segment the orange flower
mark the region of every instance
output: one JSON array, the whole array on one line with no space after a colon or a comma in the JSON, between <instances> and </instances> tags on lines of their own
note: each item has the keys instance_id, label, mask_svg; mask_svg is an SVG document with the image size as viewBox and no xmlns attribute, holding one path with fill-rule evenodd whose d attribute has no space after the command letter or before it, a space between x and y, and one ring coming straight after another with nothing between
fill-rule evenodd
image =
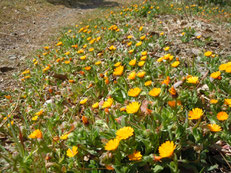
<instances>
[{"instance_id":1,"label":"orange flower","mask_svg":"<svg viewBox=\"0 0 231 173\"><path fill-rule=\"evenodd\" d=\"M82 121L85 125L88 124L88 120L86 116L82 116Z\"/></svg>"},{"instance_id":2,"label":"orange flower","mask_svg":"<svg viewBox=\"0 0 231 173\"><path fill-rule=\"evenodd\" d=\"M159 96L160 92L161 92L161 88L153 88L150 92L149 90L149 95L152 96L156 97Z\"/></svg>"},{"instance_id":3,"label":"orange flower","mask_svg":"<svg viewBox=\"0 0 231 173\"><path fill-rule=\"evenodd\" d=\"M92 67L88 66L84 68L85 70L89 71L91 68Z\"/></svg>"},{"instance_id":4,"label":"orange flower","mask_svg":"<svg viewBox=\"0 0 231 173\"><path fill-rule=\"evenodd\" d=\"M38 129L36 130L35 130L27 137L30 138L34 138L41 139L42 137L42 132Z\"/></svg>"},{"instance_id":5,"label":"orange flower","mask_svg":"<svg viewBox=\"0 0 231 173\"><path fill-rule=\"evenodd\" d=\"M152 81L150 80L148 81L146 81L144 85L146 86L150 86L152 83Z\"/></svg>"},{"instance_id":6,"label":"orange flower","mask_svg":"<svg viewBox=\"0 0 231 173\"><path fill-rule=\"evenodd\" d=\"M119 144L120 140L116 138L115 139L109 140L105 146L105 148L104 146L105 150L109 151L116 150Z\"/></svg>"},{"instance_id":7,"label":"orange flower","mask_svg":"<svg viewBox=\"0 0 231 173\"><path fill-rule=\"evenodd\" d=\"M142 155L140 151L135 151L135 152L129 155L128 156L129 160L134 161L138 161L142 159Z\"/></svg>"},{"instance_id":8,"label":"orange flower","mask_svg":"<svg viewBox=\"0 0 231 173\"><path fill-rule=\"evenodd\" d=\"M130 89L128 92L128 96L135 97L136 97L140 94L141 90L140 88L136 87L137 88Z\"/></svg>"},{"instance_id":9,"label":"orange flower","mask_svg":"<svg viewBox=\"0 0 231 173\"><path fill-rule=\"evenodd\" d=\"M136 76L136 72L134 71L130 73L128 77L128 79L133 80L134 80Z\"/></svg>"},{"instance_id":10,"label":"orange flower","mask_svg":"<svg viewBox=\"0 0 231 173\"><path fill-rule=\"evenodd\" d=\"M170 101L168 101L168 105L171 107L175 107L177 104L178 106L181 105L181 101L177 101L177 102L174 100Z\"/></svg>"},{"instance_id":11,"label":"orange flower","mask_svg":"<svg viewBox=\"0 0 231 173\"><path fill-rule=\"evenodd\" d=\"M113 166L109 165L105 165L106 169L109 170L114 170Z\"/></svg>"},{"instance_id":12,"label":"orange flower","mask_svg":"<svg viewBox=\"0 0 231 173\"><path fill-rule=\"evenodd\" d=\"M166 142L162 144L159 148L159 154L161 158L171 157L172 156L174 151L176 147L176 145L174 145L173 141L166 141Z\"/></svg>"},{"instance_id":13,"label":"orange flower","mask_svg":"<svg viewBox=\"0 0 231 173\"><path fill-rule=\"evenodd\" d=\"M113 75L117 76L121 76L123 73L124 67L122 66L118 66L120 67L115 68L113 74Z\"/></svg>"},{"instance_id":14,"label":"orange flower","mask_svg":"<svg viewBox=\"0 0 231 173\"><path fill-rule=\"evenodd\" d=\"M227 120L229 116L228 115L226 112L219 112L217 115L217 119L221 121Z\"/></svg>"},{"instance_id":15,"label":"orange flower","mask_svg":"<svg viewBox=\"0 0 231 173\"><path fill-rule=\"evenodd\" d=\"M210 131L214 132L218 132L222 130L220 126L216 124L208 124L208 129L209 127Z\"/></svg>"},{"instance_id":16,"label":"orange flower","mask_svg":"<svg viewBox=\"0 0 231 173\"><path fill-rule=\"evenodd\" d=\"M143 78L146 73L145 71L140 71L142 72L138 72L137 75L138 77Z\"/></svg>"},{"instance_id":17,"label":"orange flower","mask_svg":"<svg viewBox=\"0 0 231 173\"><path fill-rule=\"evenodd\" d=\"M164 81L163 80L161 84L164 84L168 86L170 82L170 77L168 75Z\"/></svg>"},{"instance_id":18,"label":"orange flower","mask_svg":"<svg viewBox=\"0 0 231 173\"><path fill-rule=\"evenodd\" d=\"M129 64L129 65L134 66L135 66L136 62L136 59L134 59L130 61Z\"/></svg>"},{"instance_id":19,"label":"orange flower","mask_svg":"<svg viewBox=\"0 0 231 173\"><path fill-rule=\"evenodd\" d=\"M169 90L170 94L173 96L177 96L177 93L173 85Z\"/></svg>"},{"instance_id":20,"label":"orange flower","mask_svg":"<svg viewBox=\"0 0 231 173\"><path fill-rule=\"evenodd\" d=\"M220 77L221 73L220 71L216 71L218 72L214 72L209 76L214 79L218 79Z\"/></svg>"},{"instance_id":21,"label":"orange flower","mask_svg":"<svg viewBox=\"0 0 231 173\"><path fill-rule=\"evenodd\" d=\"M210 102L211 104L215 104L219 101L215 99L211 99Z\"/></svg>"}]
</instances>

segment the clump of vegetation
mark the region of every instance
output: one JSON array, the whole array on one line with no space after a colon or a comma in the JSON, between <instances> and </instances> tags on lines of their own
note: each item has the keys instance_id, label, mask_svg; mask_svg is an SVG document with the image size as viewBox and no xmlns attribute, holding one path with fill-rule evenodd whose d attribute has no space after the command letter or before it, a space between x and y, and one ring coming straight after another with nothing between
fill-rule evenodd
<instances>
[{"instance_id":1,"label":"clump of vegetation","mask_svg":"<svg viewBox=\"0 0 231 173\"><path fill-rule=\"evenodd\" d=\"M74 28L67 31L54 46L45 46L38 56L30 62L28 68L19 75L23 87L17 90L15 94L4 96L10 105L2 114L1 131L5 136L5 140L1 142L1 162L5 171L38 172L103 172L107 171L126 172L178 172L182 171L207 172L218 169L228 170L231 160L221 151L222 145L231 146L230 121L231 94L230 89L231 57L222 57L214 51L202 49L198 57L190 59L181 58L172 48L169 39L169 35L163 32L162 22L157 22L156 16L164 12L160 9L168 8L176 13L183 14L181 8L171 4L160 6L161 2L144 1L143 3L124 8L120 11L113 11L103 19L90 20L86 23L80 23ZM195 36L195 30L186 28L175 35L184 44L196 39L203 43L205 41L202 36ZM196 13L203 8L192 4L190 10ZM157 30L152 31L153 24L157 25Z\"/></svg>"}]
</instances>

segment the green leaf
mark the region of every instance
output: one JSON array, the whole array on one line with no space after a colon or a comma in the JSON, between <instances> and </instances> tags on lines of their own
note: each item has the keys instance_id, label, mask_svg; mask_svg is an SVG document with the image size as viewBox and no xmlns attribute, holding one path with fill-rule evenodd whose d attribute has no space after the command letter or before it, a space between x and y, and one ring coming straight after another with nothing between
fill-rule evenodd
<instances>
[{"instance_id":1,"label":"green leaf","mask_svg":"<svg viewBox=\"0 0 231 173\"><path fill-rule=\"evenodd\" d=\"M157 173L161 172L164 168L162 166L158 165L157 165L153 168L153 172Z\"/></svg>"}]
</instances>

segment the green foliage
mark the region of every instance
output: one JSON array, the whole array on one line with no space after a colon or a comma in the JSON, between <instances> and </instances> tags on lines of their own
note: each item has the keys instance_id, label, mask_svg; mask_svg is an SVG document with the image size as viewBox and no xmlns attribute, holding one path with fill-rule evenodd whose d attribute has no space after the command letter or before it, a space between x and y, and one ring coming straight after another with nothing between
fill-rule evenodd
<instances>
[{"instance_id":1,"label":"green foliage","mask_svg":"<svg viewBox=\"0 0 231 173\"><path fill-rule=\"evenodd\" d=\"M197 58L189 59L184 59L178 56L172 48L169 35L163 32L163 24L153 17L164 13L164 8L169 8L182 16L182 9L171 4L161 6L162 2L146 2L130 6L119 11L111 12L103 18L76 25L76 27L64 32L55 45L45 47L33 61L28 63L28 69L19 75L23 87L19 89L18 96L5 97L4 101L9 102L10 107L2 113L1 132L7 135L10 144L5 141L1 142L1 155L4 161L0 161L6 166L3 171L8 172L16 171L25 172L107 172L111 169L117 172L180 172L184 170L199 172L205 172L216 170L222 166L225 170L230 161L222 157L217 160L212 159L217 155L218 140L230 144L230 117L219 119L217 115L220 111L230 113L230 92L229 88L230 68L230 57L223 57L211 51L202 51ZM186 28L176 34L174 38L180 38L185 45L193 41L196 46L203 46L207 40L203 38L195 38L196 29L192 28ZM158 31L151 31L153 24L158 25ZM130 127L130 131L126 130L119 134L119 130ZM194 13L198 12L198 6L193 6ZM214 77L213 73L220 70L220 74ZM132 102L139 103L135 106L130 106ZM138 93L130 89L141 89ZM219 128L215 128L210 124L216 124ZM131 76L131 72L135 72L136 76ZM198 113L198 109L203 111Z\"/></svg>"}]
</instances>

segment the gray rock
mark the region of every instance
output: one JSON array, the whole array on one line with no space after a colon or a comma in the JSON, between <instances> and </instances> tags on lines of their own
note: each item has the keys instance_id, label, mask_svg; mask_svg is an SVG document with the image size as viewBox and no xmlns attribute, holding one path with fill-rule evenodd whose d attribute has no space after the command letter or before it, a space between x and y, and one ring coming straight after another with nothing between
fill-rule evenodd
<instances>
[{"instance_id":1,"label":"gray rock","mask_svg":"<svg viewBox=\"0 0 231 173\"><path fill-rule=\"evenodd\" d=\"M11 55L7 58L9 58L9 60L16 60L17 58L17 56L15 55Z\"/></svg>"}]
</instances>

